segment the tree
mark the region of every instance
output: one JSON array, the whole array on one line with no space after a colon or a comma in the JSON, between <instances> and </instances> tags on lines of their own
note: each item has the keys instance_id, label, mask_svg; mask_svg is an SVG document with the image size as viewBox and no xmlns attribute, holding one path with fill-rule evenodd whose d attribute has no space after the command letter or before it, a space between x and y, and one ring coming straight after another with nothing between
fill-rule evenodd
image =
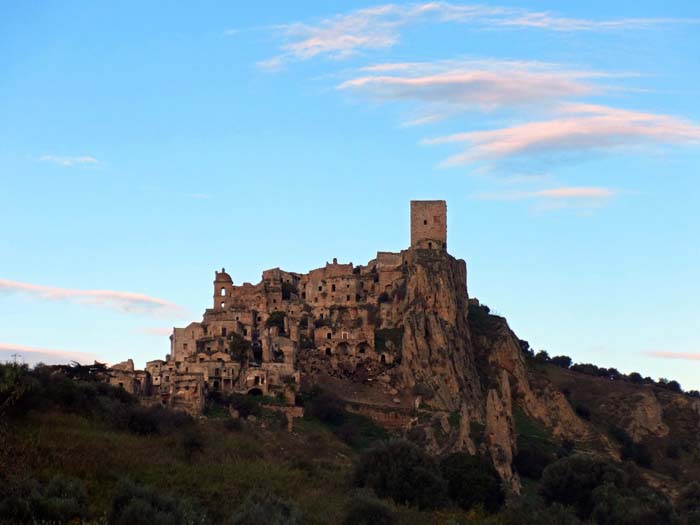
<instances>
[{"instance_id":1,"label":"tree","mask_svg":"<svg viewBox=\"0 0 700 525\"><path fill-rule=\"evenodd\" d=\"M633 372L628 375L628 379L633 383L636 384L640 384L644 381L642 375L636 372Z\"/></svg>"},{"instance_id":2,"label":"tree","mask_svg":"<svg viewBox=\"0 0 700 525\"><path fill-rule=\"evenodd\" d=\"M504 497L499 476L491 462L479 456L473 456L466 453L457 452L447 456L440 463L440 470L443 477L448 483L448 493L451 499L463 509L468 510L477 505L481 505L490 512L495 512L503 505Z\"/></svg>"},{"instance_id":3,"label":"tree","mask_svg":"<svg viewBox=\"0 0 700 525\"><path fill-rule=\"evenodd\" d=\"M541 478L545 468L556 459L541 447L533 444L527 444L520 447L514 459L514 464L519 474L528 478L536 480Z\"/></svg>"},{"instance_id":4,"label":"tree","mask_svg":"<svg viewBox=\"0 0 700 525\"><path fill-rule=\"evenodd\" d=\"M625 472L609 460L597 457L577 454L566 458L561 459L545 468L542 477L541 494L547 502L574 506L581 518L587 518L594 508L593 491L600 486L607 483L617 487L622 487L626 485L628 478Z\"/></svg>"},{"instance_id":5,"label":"tree","mask_svg":"<svg viewBox=\"0 0 700 525\"><path fill-rule=\"evenodd\" d=\"M544 351L545 350L540 350L535 356L535 361L539 363L545 363L549 362L550 358L548 352Z\"/></svg>"},{"instance_id":6,"label":"tree","mask_svg":"<svg viewBox=\"0 0 700 525\"><path fill-rule=\"evenodd\" d=\"M354 471L354 482L356 486L371 488L379 497L392 499L397 503L417 506L422 509L437 508L446 502L447 484L441 476L435 461L420 448L411 442L396 439L380 442L361 455Z\"/></svg>"},{"instance_id":7,"label":"tree","mask_svg":"<svg viewBox=\"0 0 700 525\"><path fill-rule=\"evenodd\" d=\"M550 362L553 364L562 368L568 369L572 364L572 359L568 356L561 355L563 356L556 356L551 358Z\"/></svg>"}]
</instances>

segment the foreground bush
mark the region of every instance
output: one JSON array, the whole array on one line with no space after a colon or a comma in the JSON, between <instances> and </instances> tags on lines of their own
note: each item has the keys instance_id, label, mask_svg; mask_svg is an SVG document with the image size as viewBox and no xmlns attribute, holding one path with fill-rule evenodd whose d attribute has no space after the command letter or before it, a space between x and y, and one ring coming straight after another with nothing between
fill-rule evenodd
<instances>
[{"instance_id":1,"label":"foreground bush","mask_svg":"<svg viewBox=\"0 0 700 525\"><path fill-rule=\"evenodd\" d=\"M443 478L448 482L448 492L451 499L464 510L469 510L473 507L480 505L489 512L495 512L503 505L504 497L499 476L490 461L478 456L473 456L466 453L454 453L444 458L439 465Z\"/></svg>"},{"instance_id":2,"label":"foreground bush","mask_svg":"<svg viewBox=\"0 0 700 525\"><path fill-rule=\"evenodd\" d=\"M354 482L356 486L371 488L379 497L390 498L400 504L414 505L422 509L438 508L446 502L447 484L441 476L436 462L426 453L413 443L403 440L389 440L377 444L361 455L354 470Z\"/></svg>"},{"instance_id":3,"label":"foreground bush","mask_svg":"<svg viewBox=\"0 0 700 525\"><path fill-rule=\"evenodd\" d=\"M86 491L83 484L78 480L63 476L56 475L45 484L33 479L25 479L21 480L6 478L0 478L0 517L3 523L41 523L50 522L55 523L78 522L88 517L88 500Z\"/></svg>"},{"instance_id":4,"label":"foreground bush","mask_svg":"<svg viewBox=\"0 0 700 525\"><path fill-rule=\"evenodd\" d=\"M187 501L149 486L141 485L129 480L123 480L118 486L114 496L108 521L112 525L187 525L207 523L206 517L203 511L196 509Z\"/></svg>"},{"instance_id":5,"label":"foreground bush","mask_svg":"<svg viewBox=\"0 0 700 525\"><path fill-rule=\"evenodd\" d=\"M295 504L282 499L270 494L264 494L260 495L251 493L233 515L230 520L229 525L300 525L303 523L302 516Z\"/></svg>"},{"instance_id":6,"label":"foreground bush","mask_svg":"<svg viewBox=\"0 0 700 525\"><path fill-rule=\"evenodd\" d=\"M395 525L397 522L397 518L393 509L385 502L379 499L372 493L368 491L357 491L351 498L347 505L343 525Z\"/></svg>"}]
</instances>

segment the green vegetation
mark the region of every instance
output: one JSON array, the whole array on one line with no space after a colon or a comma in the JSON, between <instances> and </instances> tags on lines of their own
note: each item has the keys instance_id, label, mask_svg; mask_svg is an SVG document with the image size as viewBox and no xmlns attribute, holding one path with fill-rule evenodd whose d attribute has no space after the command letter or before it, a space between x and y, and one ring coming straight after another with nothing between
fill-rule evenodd
<instances>
[{"instance_id":1,"label":"green vegetation","mask_svg":"<svg viewBox=\"0 0 700 525\"><path fill-rule=\"evenodd\" d=\"M355 468L353 479L357 486L372 489L378 496L391 499L395 502L401 504L414 505L422 509L430 509L442 507L447 499L447 482L441 477L437 462L414 443L402 440L390 440L379 443L364 453L360 458Z\"/></svg>"},{"instance_id":2,"label":"green vegetation","mask_svg":"<svg viewBox=\"0 0 700 525\"><path fill-rule=\"evenodd\" d=\"M294 433L283 431L279 413L267 410L259 397L211 395L207 401L207 418L196 419L158 407L144 409L121 389L97 382L100 370L40 366L33 370L17 365L0 365L0 516L3 523L67 523L158 524L235 523L381 525L457 524L492 525L647 525L697 525L700 521L700 483L685 484L674 503L658 490L649 486L632 460L622 463L589 454L571 454L571 444L557 442L540 424L516 410L515 423L520 434L515 465L524 480L523 496L510 498L506 507L501 483L489 459L460 452L435 458L413 443L392 438L368 419L348 412L343 402L317 389L302 396L307 416L295 421ZM609 434L623 446L629 437L612 427ZM473 437L483 433L483 426L470 422ZM227 407L234 407L244 419L231 419Z\"/></svg>"},{"instance_id":3,"label":"green vegetation","mask_svg":"<svg viewBox=\"0 0 700 525\"><path fill-rule=\"evenodd\" d=\"M375 349L377 353L386 352L395 353L402 347L403 332L403 328L392 328L390 329L379 329L375 330Z\"/></svg>"},{"instance_id":4,"label":"green vegetation","mask_svg":"<svg viewBox=\"0 0 700 525\"><path fill-rule=\"evenodd\" d=\"M284 321L286 316L285 312L281 311L273 311L265 321L265 326L269 328L270 327L276 327L279 329L280 333L284 333Z\"/></svg>"}]
</instances>

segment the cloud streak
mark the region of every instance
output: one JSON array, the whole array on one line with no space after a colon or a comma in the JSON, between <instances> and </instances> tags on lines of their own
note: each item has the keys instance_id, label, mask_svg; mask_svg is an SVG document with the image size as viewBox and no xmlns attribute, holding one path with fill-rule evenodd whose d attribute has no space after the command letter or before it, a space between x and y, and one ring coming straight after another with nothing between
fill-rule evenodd
<instances>
[{"instance_id":1,"label":"cloud streak","mask_svg":"<svg viewBox=\"0 0 700 525\"><path fill-rule=\"evenodd\" d=\"M556 200L579 200L583 199L590 200L604 200L612 197L617 193L609 188L593 187L558 187L556 188L545 189L534 191L514 191L476 194L475 198L486 200L516 200L533 199Z\"/></svg>"},{"instance_id":2,"label":"cloud streak","mask_svg":"<svg viewBox=\"0 0 700 525\"><path fill-rule=\"evenodd\" d=\"M381 73L360 76L346 81L337 86L338 90L355 92L380 101L409 101L441 107L452 107L442 112L473 109L490 110L537 105L550 105L558 100L601 93L605 89L592 83L590 79L609 75L592 71L573 71L562 69L557 65L538 62L527 62L492 60L471 61L442 61L431 63L411 63L381 64L362 69L366 72Z\"/></svg>"},{"instance_id":3,"label":"cloud streak","mask_svg":"<svg viewBox=\"0 0 700 525\"><path fill-rule=\"evenodd\" d=\"M49 359L55 362L76 361L83 363L87 363L95 360L96 356L93 354L81 352L33 347L21 345L0 342L0 353L7 354L7 359L13 359L13 354L25 359L29 356L29 361L36 362L43 360Z\"/></svg>"},{"instance_id":4,"label":"cloud streak","mask_svg":"<svg viewBox=\"0 0 700 525\"><path fill-rule=\"evenodd\" d=\"M165 300L138 293L107 290L83 290L53 287L0 279L0 293L19 293L40 299L60 301L69 301L94 306L113 309L127 313L149 313L159 315L179 315L184 313L184 309L180 306Z\"/></svg>"},{"instance_id":5,"label":"cloud streak","mask_svg":"<svg viewBox=\"0 0 700 525\"><path fill-rule=\"evenodd\" d=\"M450 23L469 24L482 28L501 28L534 29L558 32L603 31L634 29L647 29L663 25L679 23L695 23L695 20L664 18L631 18L612 20L597 20L563 17L552 13L531 11L525 9L483 5L457 4L446 2L428 2L404 5L389 4L360 9L326 18L314 23L294 23L275 26L276 31L284 40L280 54L272 59L276 67L290 60L306 60L319 56L325 56L335 59L343 59L362 51L390 48L400 41L402 28L410 25L430 23ZM272 63L268 60L260 63L263 67Z\"/></svg>"},{"instance_id":6,"label":"cloud streak","mask_svg":"<svg viewBox=\"0 0 700 525\"><path fill-rule=\"evenodd\" d=\"M44 155L38 158L39 160L45 162L49 162L67 167L78 165L95 165L100 163L95 157L89 156L64 156Z\"/></svg>"},{"instance_id":7,"label":"cloud streak","mask_svg":"<svg viewBox=\"0 0 700 525\"><path fill-rule=\"evenodd\" d=\"M672 116L624 110L601 106L582 104L565 104L558 109L558 118L544 121L537 121L494 130L466 132L422 140L424 144L432 145L447 144L463 144L467 146L463 152L449 157L441 164L446 167L458 166L481 161L494 161L511 157L538 156L557 153L617 150L644 145L700 145L700 126Z\"/></svg>"},{"instance_id":8,"label":"cloud streak","mask_svg":"<svg viewBox=\"0 0 700 525\"><path fill-rule=\"evenodd\" d=\"M644 354L651 357L669 359L681 360L700 361L700 352L680 352L658 351L649 351Z\"/></svg>"}]
</instances>

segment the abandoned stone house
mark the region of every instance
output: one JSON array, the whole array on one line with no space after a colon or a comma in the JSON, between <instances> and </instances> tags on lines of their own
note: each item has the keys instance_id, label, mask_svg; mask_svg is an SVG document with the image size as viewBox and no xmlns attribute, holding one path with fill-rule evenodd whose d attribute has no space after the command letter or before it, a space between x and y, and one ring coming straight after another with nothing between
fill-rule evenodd
<instances>
[{"instance_id":1,"label":"abandoned stone house","mask_svg":"<svg viewBox=\"0 0 700 525\"><path fill-rule=\"evenodd\" d=\"M196 413L202 410L206 393L213 392L274 396L292 404L304 373L311 367L355 369L360 362L390 367L401 346L401 334L396 332L398 316L395 305L406 293L406 264L413 250L446 252L446 201L411 201L411 247L399 253L381 252L365 265L339 263L337 259L305 274L289 272L276 268L264 271L260 283L235 285L231 276L223 269L214 273L212 306L204 312L202 320L172 331L170 352L166 359L147 362L144 372L135 370L132 360L113 366L110 381L139 396L146 403L159 403Z\"/></svg>"}]
</instances>

